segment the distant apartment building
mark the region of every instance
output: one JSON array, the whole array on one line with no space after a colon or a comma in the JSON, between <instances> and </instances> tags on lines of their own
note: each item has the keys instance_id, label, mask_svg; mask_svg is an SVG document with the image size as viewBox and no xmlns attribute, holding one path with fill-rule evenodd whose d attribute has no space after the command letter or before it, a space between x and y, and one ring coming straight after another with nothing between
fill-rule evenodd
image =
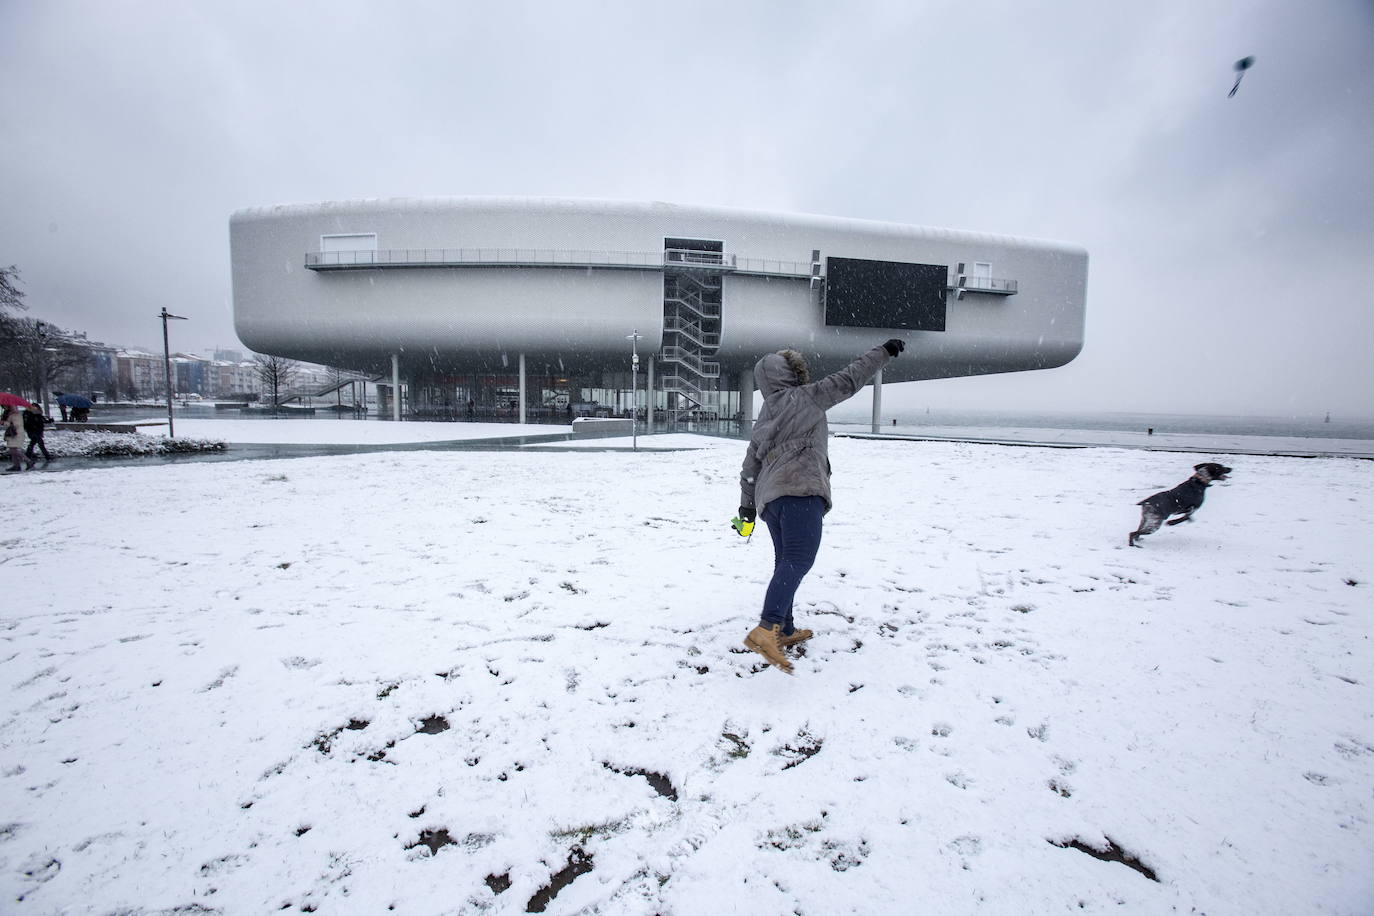
<instances>
[{"instance_id":1,"label":"distant apartment building","mask_svg":"<svg viewBox=\"0 0 1374 916\"><path fill-rule=\"evenodd\" d=\"M165 364L162 356L136 350L122 350L115 353L115 368L116 398L135 400L147 398L166 397Z\"/></svg>"},{"instance_id":2,"label":"distant apartment building","mask_svg":"<svg viewBox=\"0 0 1374 916\"><path fill-rule=\"evenodd\" d=\"M256 364L250 361L222 361L217 359L211 362L210 373L210 389L204 393L209 396L222 398L245 395L261 395L263 386Z\"/></svg>"},{"instance_id":3,"label":"distant apartment building","mask_svg":"<svg viewBox=\"0 0 1374 916\"><path fill-rule=\"evenodd\" d=\"M189 395L205 396L210 393L208 383L211 374L208 370L212 362L205 358L182 353L171 356L171 369L175 394L182 396Z\"/></svg>"}]
</instances>

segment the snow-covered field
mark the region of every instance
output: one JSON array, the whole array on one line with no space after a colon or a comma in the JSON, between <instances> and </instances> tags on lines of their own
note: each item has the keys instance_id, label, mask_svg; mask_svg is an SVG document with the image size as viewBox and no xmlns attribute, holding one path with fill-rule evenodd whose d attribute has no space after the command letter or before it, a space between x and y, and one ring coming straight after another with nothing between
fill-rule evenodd
<instances>
[{"instance_id":1,"label":"snow-covered field","mask_svg":"<svg viewBox=\"0 0 1374 916\"><path fill-rule=\"evenodd\" d=\"M633 453L417 451L294 460L174 464L10 475L2 567L8 588L0 626L0 911L7 913L524 913L1047 913L1366 914L1374 910L1374 462L1235 456L1233 480L1214 487L1196 520L1126 547L1141 497L1181 482L1205 455L834 439L835 499L818 564L800 591L798 620L818 631L789 678L742 649L772 567L766 532L746 542L730 532L742 444L701 438L701 450ZM1088 854L1110 847L1136 867Z\"/></svg>"},{"instance_id":2,"label":"snow-covered field","mask_svg":"<svg viewBox=\"0 0 1374 916\"><path fill-rule=\"evenodd\" d=\"M568 434L572 426L502 423L462 423L427 421L408 421L399 423L380 420L361 421L353 418L285 419L178 419L174 420L176 436L213 439L242 444L346 444L369 445L455 441L465 439L496 438L532 435Z\"/></svg>"}]
</instances>

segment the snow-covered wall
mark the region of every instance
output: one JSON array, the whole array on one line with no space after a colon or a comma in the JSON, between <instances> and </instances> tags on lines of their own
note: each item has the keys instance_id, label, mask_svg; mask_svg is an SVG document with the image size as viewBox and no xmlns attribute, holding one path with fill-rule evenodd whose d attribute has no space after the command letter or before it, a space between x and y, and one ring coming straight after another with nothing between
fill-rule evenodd
<instances>
[{"instance_id":1,"label":"snow-covered wall","mask_svg":"<svg viewBox=\"0 0 1374 916\"><path fill-rule=\"evenodd\" d=\"M1016 281L1014 296L972 291L960 300L949 294L945 331L827 327L819 292L807 279L779 270L769 277L736 272L724 276L719 361L725 378L748 368L764 352L788 345L804 348L818 371L829 371L890 336L904 337L921 358L897 360L885 370L885 380L898 381L1055 367L1071 360L1083 346L1087 253L1079 246L1021 238L846 219L664 204L540 198L385 199L238 210L230 219L235 328L246 345L258 351L329 364L384 367L396 351L407 369L462 371L514 365L521 352L535 362L561 361L567 371L623 363L630 331L641 331L640 353L650 354L664 343L662 252L667 238L717 240L740 265L761 258L809 267L813 252L838 257L948 265L953 284L958 264L988 263L991 277ZM327 235L374 235L381 258L401 252L511 252L501 266L378 267L364 270L317 270L306 267L307 256L331 247ZM552 252L580 253L618 266L543 266Z\"/></svg>"}]
</instances>

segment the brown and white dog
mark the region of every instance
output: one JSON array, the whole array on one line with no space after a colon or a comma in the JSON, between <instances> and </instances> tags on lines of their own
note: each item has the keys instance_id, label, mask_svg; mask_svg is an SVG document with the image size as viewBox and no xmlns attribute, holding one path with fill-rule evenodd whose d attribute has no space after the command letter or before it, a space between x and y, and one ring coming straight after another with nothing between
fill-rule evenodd
<instances>
[{"instance_id":1,"label":"brown and white dog","mask_svg":"<svg viewBox=\"0 0 1374 916\"><path fill-rule=\"evenodd\" d=\"M1128 545L1140 547L1136 540L1158 530L1162 524L1174 525L1191 520L1191 516L1203 503L1206 490L1212 481L1226 480L1232 469L1214 462L1195 464L1193 476L1175 488L1157 493L1138 503L1143 509L1139 528L1128 535Z\"/></svg>"}]
</instances>

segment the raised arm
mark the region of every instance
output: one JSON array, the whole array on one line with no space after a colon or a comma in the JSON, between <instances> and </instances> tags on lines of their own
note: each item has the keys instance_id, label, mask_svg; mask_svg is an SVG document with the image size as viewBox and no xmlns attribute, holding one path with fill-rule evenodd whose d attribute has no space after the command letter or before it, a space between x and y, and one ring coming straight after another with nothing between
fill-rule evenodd
<instances>
[{"instance_id":1,"label":"raised arm","mask_svg":"<svg viewBox=\"0 0 1374 916\"><path fill-rule=\"evenodd\" d=\"M803 387L824 411L853 396L888 362L904 349L904 342L894 339L863 354L845 368Z\"/></svg>"}]
</instances>

